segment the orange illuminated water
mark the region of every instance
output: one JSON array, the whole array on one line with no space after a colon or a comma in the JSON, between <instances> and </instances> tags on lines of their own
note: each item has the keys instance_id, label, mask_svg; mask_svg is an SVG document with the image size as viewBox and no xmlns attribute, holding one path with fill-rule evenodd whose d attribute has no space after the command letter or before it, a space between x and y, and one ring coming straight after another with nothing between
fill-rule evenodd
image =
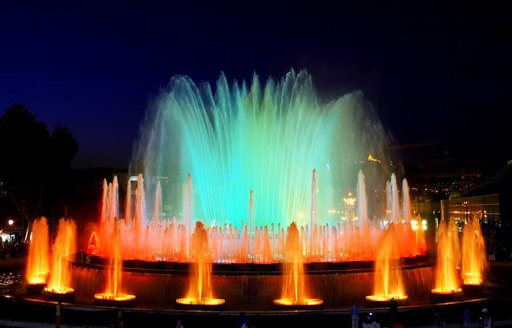
<instances>
[{"instance_id":1,"label":"orange illuminated water","mask_svg":"<svg viewBox=\"0 0 512 328\"><path fill-rule=\"evenodd\" d=\"M457 270L460 264L460 249L458 233L458 229L455 220L449 220L448 222L443 218L439 224L438 233L437 258L435 268L435 286L431 293L438 294L449 294L461 292L460 280Z\"/></svg>"},{"instance_id":2,"label":"orange illuminated water","mask_svg":"<svg viewBox=\"0 0 512 328\"><path fill-rule=\"evenodd\" d=\"M367 300L372 301L388 301L392 298L398 301L401 300L405 300L409 297L405 294L405 290L400 262L400 252L398 244L399 240L397 238L395 226L397 225L401 226L403 223L391 223L388 226L379 244L379 249L375 263L374 286L374 294L366 297Z\"/></svg>"},{"instance_id":3,"label":"orange illuminated water","mask_svg":"<svg viewBox=\"0 0 512 328\"><path fill-rule=\"evenodd\" d=\"M112 257L112 242L111 237L115 219L124 216L121 229L122 233L121 248L124 259L137 259L153 261L168 261L191 262L190 248L193 217L192 208L192 179L189 175L184 193L183 217L164 218L161 200L162 187L157 186L153 204L146 204L146 193L143 186L144 178L139 174L136 182L128 180L125 208L120 210L118 182L116 176L110 184L104 180L100 224L96 233L97 238L92 238L89 244L90 252L99 256ZM356 205L357 217L351 219L337 218L326 224L318 224L317 219L324 215L315 207L316 201L312 201L311 210L302 212L303 218L311 216L307 225L297 225L301 235L306 262L374 261L377 251L377 245L383 233L384 222L368 217L366 193L364 182L358 186ZM252 192L248 196L248 208L247 221L240 227L228 223L205 226L208 237L210 257L213 263L272 263L283 262L284 256L285 231L289 228L280 224L259 226L252 218L258 207L257 195ZM403 218L399 208L398 189L395 177L391 183L393 192L389 200L392 216L385 219L390 222L401 221L406 224L395 232L404 246L400 248L401 256L414 256L425 253L424 235L417 231L412 231L410 221L411 211L408 197L401 200L407 214ZM146 208L153 208L151 219L147 217ZM317 196L313 186L311 195L314 200ZM361 171L359 179L364 179ZM405 183L404 188L409 188ZM404 196L409 194L404 191Z\"/></svg>"},{"instance_id":4,"label":"orange illuminated water","mask_svg":"<svg viewBox=\"0 0 512 328\"><path fill-rule=\"evenodd\" d=\"M122 265L121 242L121 220L115 219L113 233L111 240L113 249L113 256L109 260L109 264L106 271L106 284L104 292L94 294L95 300L111 301L113 302L120 301L118 302L134 301L136 297L123 291L122 284L122 276L123 270Z\"/></svg>"},{"instance_id":5,"label":"orange illuminated water","mask_svg":"<svg viewBox=\"0 0 512 328\"><path fill-rule=\"evenodd\" d=\"M304 268L304 263L299 231L295 223L291 223L288 229L285 247L285 258L283 264L283 282L281 298L274 300L274 303L280 305L307 305L319 305L323 303L323 300L309 297L309 292L305 281Z\"/></svg>"},{"instance_id":6,"label":"orange illuminated water","mask_svg":"<svg viewBox=\"0 0 512 328\"><path fill-rule=\"evenodd\" d=\"M407 183L403 184L403 200L399 199L399 192L395 175L389 184L391 189L387 194L390 217L380 220L369 218L363 172L359 172L356 205L352 205L353 218L340 217L328 224L319 225L317 221L319 216L317 205L315 170L313 170L310 211L305 211L302 215L310 217L308 224L300 226L294 222L289 226L273 225L257 226L253 220L253 212L257 210L258 198L252 191L249 195L247 221L240 227L229 224L216 224L206 227L203 221L198 221L192 234L193 210L193 192L192 177L188 175L183 200L182 217L165 218L161 201L163 189L158 181L153 204L147 204L142 175L138 174L136 182L129 179L124 209L119 206L119 189L117 177L110 184L104 180L100 223L98 231L91 238L89 244L90 253L102 257L114 258L112 233L117 219L121 231L120 250L123 259L138 259L150 261L190 262L190 284L186 297L176 300L178 304L198 304L213 300L211 281L212 263L287 263L283 280L294 281L286 287L281 300L296 305L310 300L323 302L317 299L310 299L305 291L304 282L298 278L304 276L303 262L375 261L386 227L394 222L394 239L401 241L397 257L414 256L426 253L424 235L412 230L411 219L413 214L409 203ZM287 247L296 234L299 245L297 253ZM393 294L388 286L382 288L385 297ZM152 217L148 218L146 208L152 208ZM397 300L406 295L394 295ZM203 242L196 241L201 236ZM302 254L294 258L293 254ZM387 276L388 281L394 278ZM400 202L403 208L400 212Z\"/></svg>"},{"instance_id":7,"label":"orange illuminated water","mask_svg":"<svg viewBox=\"0 0 512 328\"><path fill-rule=\"evenodd\" d=\"M26 274L26 278L29 284L37 284L41 285L46 284L47 276L50 269L49 232L47 220L44 216L39 219L34 220L32 227L32 232L27 257Z\"/></svg>"},{"instance_id":8,"label":"orange illuminated water","mask_svg":"<svg viewBox=\"0 0 512 328\"><path fill-rule=\"evenodd\" d=\"M60 294L73 293L73 289L71 286L71 274L70 265L66 258L68 256L76 252L76 226L74 220L65 219L61 218L59 222L55 239L52 248L52 257L51 270L47 284L44 290L46 292Z\"/></svg>"},{"instance_id":9,"label":"orange illuminated water","mask_svg":"<svg viewBox=\"0 0 512 328\"><path fill-rule=\"evenodd\" d=\"M207 231L202 222L196 222L195 230L192 236L191 245L191 258L189 286L186 297L177 299L176 302L182 305L218 305L226 303L224 299L219 299L214 297L212 282L212 261L210 257Z\"/></svg>"},{"instance_id":10,"label":"orange illuminated water","mask_svg":"<svg viewBox=\"0 0 512 328\"><path fill-rule=\"evenodd\" d=\"M482 234L481 228L478 219L469 220L463 229L462 250L462 277L464 285L481 285L483 281L483 275L487 265L485 243Z\"/></svg>"}]
</instances>

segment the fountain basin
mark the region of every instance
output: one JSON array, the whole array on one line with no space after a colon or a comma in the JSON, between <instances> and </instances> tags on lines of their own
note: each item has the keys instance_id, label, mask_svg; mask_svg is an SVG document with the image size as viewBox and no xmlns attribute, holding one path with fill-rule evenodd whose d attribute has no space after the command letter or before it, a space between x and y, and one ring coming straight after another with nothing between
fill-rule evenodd
<instances>
[{"instance_id":1,"label":"fountain basin","mask_svg":"<svg viewBox=\"0 0 512 328\"><path fill-rule=\"evenodd\" d=\"M101 306L122 307L136 307L136 296L131 294L119 293L116 296L112 293L95 293L94 298L93 304Z\"/></svg>"},{"instance_id":2,"label":"fountain basin","mask_svg":"<svg viewBox=\"0 0 512 328\"><path fill-rule=\"evenodd\" d=\"M282 299L277 299L273 301L273 309L278 310L308 310L319 309L323 308L324 301L319 298L305 298L297 300L281 298Z\"/></svg>"},{"instance_id":3,"label":"fountain basin","mask_svg":"<svg viewBox=\"0 0 512 328\"><path fill-rule=\"evenodd\" d=\"M391 302L391 298L394 298L396 302L397 302L399 306L408 305L409 303L409 299L408 295L397 295L391 294L386 296L378 295L372 295L366 296L365 301L365 306L368 307L384 307L389 306L390 302Z\"/></svg>"},{"instance_id":4,"label":"fountain basin","mask_svg":"<svg viewBox=\"0 0 512 328\"><path fill-rule=\"evenodd\" d=\"M463 284L463 285L462 289L465 296L468 297L479 297L483 296L483 284Z\"/></svg>"},{"instance_id":5,"label":"fountain basin","mask_svg":"<svg viewBox=\"0 0 512 328\"><path fill-rule=\"evenodd\" d=\"M73 288L68 287L56 289L45 287L42 292L43 298L47 300L58 302L60 302L71 303L75 301L75 292Z\"/></svg>"},{"instance_id":6,"label":"fountain basin","mask_svg":"<svg viewBox=\"0 0 512 328\"><path fill-rule=\"evenodd\" d=\"M42 294L43 290L46 287L46 283L44 282L37 283L33 282L30 282L26 284L26 294L29 296L37 296Z\"/></svg>"},{"instance_id":7,"label":"fountain basin","mask_svg":"<svg viewBox=\"0 0 512 328\"><path fill-rule=\"evenodd\" d=\"M431 302L434 303L441 303L458 301L462 300L464 295L462 291L462 288L456 288L458 289L448 290L439 290L433 289L431 292Z\"/></svg>"},{"instance_id":8,"label":"fountain basin","mask_svg":"<svg viewBox=\"0 0 512 328\"><path fill-rule=\"evenodd\" d=\"M209 310L224 310L226 303L224 299L212 298L198 299L194 298L190 298L184 297L186 298L180 298L176 299L176 306L178 309Z\"/></svg>"},{"instance_id":9,"label":"fountain basin","mask_svg":"<svg viewBox=\"0 0 512 328\"><path fill-rule=\"evenodd\" d=\"M259 310L290 309L290 307L275 305L274 300L281 298L282 274L282 264L278 263L259 264L255 263L214 263L212 267L213 273L211 279L216 298L225 299L224 308L228 310ZM137 296L137 308L194 308L194 306L182 305L175 302L186 294L189 283L189 263L175 262L141 261L123 260L123 290ZM354 297L362 299L373 292L373 283L374 279L373 262L357 261L359 262L340 262L304 263L305 281L312 295L323 300L322 308L331 309L350 306ZM70 258L74 290L75 288L77 302L90 303L98 291L104 290L105 278L104 270L108 267L108 262L100 257L78 255ZM402 267L405 285L409 298L415 303L428 300L431 287L433 283L433 263L427 255L404 259ZM136 262L136 267L130 264Z\"/></svg>"}]
</instances>

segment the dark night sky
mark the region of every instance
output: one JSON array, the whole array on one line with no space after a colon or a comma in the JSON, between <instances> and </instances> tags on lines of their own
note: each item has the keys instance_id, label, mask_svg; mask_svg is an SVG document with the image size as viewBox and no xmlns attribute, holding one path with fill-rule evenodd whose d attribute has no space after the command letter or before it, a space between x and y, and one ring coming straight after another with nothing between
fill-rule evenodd
<instances>
[{"instance_id":1,"label":"dark night sky","mask_svg":"<svg viewBox=\"0 0 512 328\"><path fill-rule=\"evenodd\" d=\"M78 168L101 166L126 167L148 102L176 74L187 74L196 82L214 82L223 70L229 80L249 80L255 71L263 81L268 77L280 78L291 69L305 69L311 74L318 93L327 100L357 89L362 90L376 109L381 120L400 147L399 155L414 164L449 158L450 162L496 171L512 158L512 138L509 115L512 102L512 11L505 1L445 1L448 5L433 1L336 1L344 5L328 5L321 1L143 1L21 1L0 2L0 108L2 112L15 103L23 104L51 129L58 123L68 126L80 144L80 151L72 166ZM408 148L402 145L432 143L436 145Z\"/></svg>"}]
</instances>

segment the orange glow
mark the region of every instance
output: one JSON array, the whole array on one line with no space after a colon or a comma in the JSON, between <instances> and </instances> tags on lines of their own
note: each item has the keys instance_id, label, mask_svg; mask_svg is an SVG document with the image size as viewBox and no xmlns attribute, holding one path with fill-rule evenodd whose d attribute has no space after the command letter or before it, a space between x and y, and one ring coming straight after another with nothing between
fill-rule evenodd
<instances>
[{"instance_id":1,"label":"orange glow","mask_svg":"<svg viewBox=\"0 0 512 328\"><path fill-rule=\"evenodd\" d=\"M286 255L283 265L283 281L282 294L280 299L274 300L274 304L285 305L318 305L323 303L323 300L319 299L313 299L309 297L306 287L304 271L304 263L300 239L299 232L295 223L289 225L284 254Z\"/></svg>"},{"instance_id":2,"label":"orange glow","mask_svg":"<svg viewBox=\"0 0 512 328\"><path fill-rule=\"evenodd\" d=\"M96 293L94 294L94 298L99 300L112 301L122 302L127 301L132 301L136 299L135 295L120 293L111 293L105 292L103 293Z\"/></svg>"},{"instance_id":3,"label":"orange glow","mask_svg":"<svg viewBox=\"0 0 512 328\"><path fill-rule=\"evenodd\" d=\"M69 255L76 253L76 247L75 243L76 239L76 226L73 220L60 219L58 225L56 237L52 247L52 268L47 286L44 291L61 294L69 293L74 290L70 287L71 281L71 272L69 266L70 264L64 259Z\"/></svg>"},{"instance_id":4,"label":"orange glow","mask_svg":"<svg viewBox=\"0 0 512 328\"><path fill-rule=\"evenodd\" d=\"M96 233L97 232L93 232L90 237L88 244L87 251L86 249L87 254L91 255L95 255L98 248L99 239Z\"/></svg>"},{"instance_id":5,"label":"orange glow","mask_svg":"<svg viewBox=\"0 0 512 328\"><path fill-rule=\"evenodd\" d=\"M176 302L183 305L202 305L211 306L222 305L226 302L225 301L224 299L208 298L200 298L202 299L195 298L191 298L185 297L187 298L180 298L176 299Z\"/></svg>"},{"instance_id":6,"label":"orange glow","mask_svg":"<svg viewBox=\"0 0 512 328\"><path fill-rule=\"evenodd\" d=\"M202 222L196 222L195 230L192 236L191 247L191 257L192 262L191 264L189 286L187 294L185 298L180 298L176 300L177 303L185 305L215 305L224 304L224 299L218 299L214 298L211 278L212 274L212 263L209 254L208 234Z\"/></svg>"},{"instance_id":7,"label":"orange glow","mask_svg":"<svg viewBox=\"0 0 512 328\"><path fill-rule=\"evenodd\" d=\"M457 226L454 219L448 222L444 219L442 219L439 225L438 232L437 256L435 270L435 286L431 293L443 294L456 293L461 292L459 277L457 273L457 268L460 262L460 250L458 232Z\"/></svg>"},{"instance_id":8,"label":"orange glow","mask_svg":"<svg viewBox=\"0 0 512 328\"><path fill-rule=\"evenodd\" d=\"M366 297L367 300L376 301L387 301L393 298L399 300L403 300L409 298L405 295L405 291L400 264L400 253L396 233L396 226L402 226L402 223L391 223L388 226L381 240L375 263L374 286L374 294Z\"/></svg>"},{"instance_id":9,"label":"orange glow","mask_svg":"<svg viewBox=\"0 0 512 328\"><path fill-rule=\"evenodd\" d=\"M132 179L128 181L124 212L124 217L121 221L121 246L123 259L135 259L155 261L191 262L190 240L193 228L191 215L187 213L187 219L172 218L168 220L161 220L158 216L161 210L154 210L154 217L148 224L144 218L145 198L142 175L138 175L136 186ZM306 262L374 261L376 255L377 245L383 232L378 220L370 220L366 214L367 199L359 192L351 209L356 220L341 221L326 225L314 224L296 226L301 232L301 241ZM239 227L228 224L205 226L208 238L211 262L223 263L281 263L284 257L285 232L289 226L273 225L257 226L250 218L248 223ZM111 238L115 220L121 217L119 202L119 189L117 177L111 183L103 182L103 190L100 223L97 231L91 234L88 253L102 257L112 257L112 242ZM403 228L395 233L402 242L401 256L413 256L426 253L425 237L422 231L413 231L410 226L410 218L409 214L401 219L406 222ZM154 199L161 199L159 187ZM155 209L161 208L160 202L156 201ZM409 203L409 198L402 200L405 204ZM398 211L396 220L400 219Z\"/></svg>"},{"instance_id":10,"label":"orange glow","mask_svg":"<svg viewBox=\"0 0 512 328\"><path fill-rule=\"evenodd\" d=\"M110 238L113 249L113 257L109 258L109 264L106 273L107 275L106 280L106 284L104 292L95 294L94 297L96 300L117 301L128 301L135 300L135 295L128 294L122 290L122 271L121 238L121 220L114 220L113 236Z\"/></svg>"},{"instance_id":11,"label":"orange glow","mask_svg":"<svg viewBox=\"0 0 512 328\"><path fill-rule=\"evenodd\" d=\"M478 219L469 220L464 227L463 233L462 262L462 278L465 285L481 285L483 281L483 275L487 265L486 256L485 244Z\"/></svg>"},{"instance_id":12,"label":"orange glow","mask_svg":"<svg viewBox=\"0 0 512 328\"><path fill-rule=\"evenodd\" d=\"M50 268L49 249L49 233L47 220L45 217L41 217L33 222L31 239L30 242L27 256L26 277L29 284L46 284L47 276Z\"/></svg>"}]
</instances>

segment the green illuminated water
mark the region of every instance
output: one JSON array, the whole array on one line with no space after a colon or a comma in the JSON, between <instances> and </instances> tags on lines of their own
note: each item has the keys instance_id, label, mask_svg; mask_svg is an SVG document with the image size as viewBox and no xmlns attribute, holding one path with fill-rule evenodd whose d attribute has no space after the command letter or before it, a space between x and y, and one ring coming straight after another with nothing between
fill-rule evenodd
<instances>
[{"instance_id":1,"label":"green illuminated water","mask_svg":"<svg viewBox=\"0 0 512 328\"><path fill-rule=\"evenodd\" d=\"M206 226L230 224L240 227L251 223L255 226L276 225L288 226L293 221L300 226L311 223L313 212L315 224L338 223L344 196L350 191L355 191L360 163L366 163L369 153L385 162L386 135L372 108L360 92L348 93L328 102L321 101L308 73L291 71L280 80L268 79L263 85L255 74L250 84L235 82L230 83L222 73L213 89L208 83L197 85L187 76L173 76L168 86L153 103L141 128L141 137L136 146L131 167L132 174L143 172L147 203L152 204L158 180L161 184L162 217L183 218L188 213L183 204L190 204L194 220L201 220ZM188 173L191 177L192 195L185 195ZM312 190L312 170L316 170L315 190ZM366 173L367 180L373 175Z\"/></svg>"}]
</instances>

